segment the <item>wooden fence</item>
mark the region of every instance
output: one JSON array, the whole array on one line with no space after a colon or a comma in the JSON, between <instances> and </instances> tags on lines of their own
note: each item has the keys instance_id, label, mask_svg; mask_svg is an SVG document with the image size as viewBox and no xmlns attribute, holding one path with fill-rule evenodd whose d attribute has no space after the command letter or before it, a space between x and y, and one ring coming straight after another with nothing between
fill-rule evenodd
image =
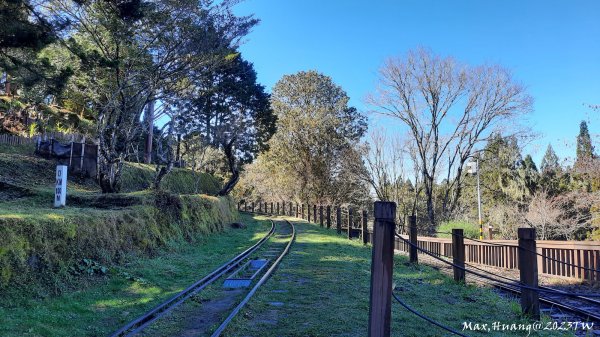
<instances>
[{"instance_id":1,"label":"wooden fence","mask_svg":"<svg viewBox=\"0 0 600 337\"><path fill-rule=\"evenodd\" d=\"M546 275L562 278L574 278L586 280L592 282L600 282L600 242L584 241L564 241L536 240L536 248L539 272ZM465 262L507 269L518 270L518 240L484 240L480 242L465 239ZM452 257L452 240L448 238L438 238L418 236L417 240L418 246L440 256ZM397 238L396 243L396 249L403 252L409 252L409 245ZM403 238L408 239L407 235L402 235Z\"/></svg>"},{"instance_id":2,"label":"wooden fence","mask_svg":"<svg viewBox=\"0 0 600 337\"><path fill-rule=\"evenodd\" d=\"M90 177L97 177L98 145L86 143L86 139L84 135L73 133L67 133L53 132L29 137L6 134L0 135L0 144L5 144L12 146L31 144L35 144L35 154L48 158L56 159L59 164L69 166L70 172L77 173Z\"/></svg>"},{"instance_id":3,"label":"wooden fence","mask_svg":"<svg viewBox=\"0 0 600 337\"><path fill-rule=\"evenodd\" d=\"M600 242L594 241L562 241L536 240L537 263L540 273L553 277L586 280L595 283L600 283ZM331 227L347 234L348 238L362 238L363 242L372 242L372 220L367 212L351 208L336 206L308 205L289 202L253 202L243 201L238 204L238 209L246 211L285 215L298 217L323 226ZM484 240L480 242L465 238L464 242L465 250L465 262L511 270L518 270L518 240ZM452 258L452 239L418 236L417 241L418 246L435 254ZM396 237L395 242L395 250L409 253L409 245ZM409 239L409 235L401 235L404 239Z\"/></svg>"},{"instance_id":4,"label":"wooden fence","mask_svg":"<svg viewBox=\"0 0 600 337\"><path fill-rule=\"evenodd\" d=\"M1 134L0 137L0 144L13 145L35 144L37 142L37 138L33 137L32 138L14 135L8 134Z\"/></svg>"},{"instance_id":5,"label":"wooden fence","mask_svg":"<svg viewBox=\"0 0 600 337\"><path fill-rule=\"evenodd\" d=\"M43 140L48 140L52 139L63 142L70 142L78 140L85 139L83 135L76 133L51 132L39 135L35 135L31 137L27 136L16 135L10 134L0 134L0 144L14 145L35 144Z\"/></svg>"}]
</instances>

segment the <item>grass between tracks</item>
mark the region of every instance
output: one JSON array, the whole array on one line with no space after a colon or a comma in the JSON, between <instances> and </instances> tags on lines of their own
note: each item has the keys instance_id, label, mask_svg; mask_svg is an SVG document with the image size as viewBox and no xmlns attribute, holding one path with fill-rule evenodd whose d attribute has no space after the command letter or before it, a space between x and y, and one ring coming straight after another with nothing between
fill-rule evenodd
<instances>
[{"instance_id":1,"label":"grass between tracks","mask_svg":"<svg viewBox=\"0 0 600 337\"><path fill-rule=\"evenodd\" d=\"M106 336L128 322L191 284L260 239L270 229L270 223L259 217L253 219L245 214L242 219L249 227L245 229L227 229L222 233L214 234L195 244L183 244L169 251L161 251L155 258L131 257L125 265L111 269L108 276L102 277L98 276L83 280L78 290L66 293L58 297L38 298L19 297L19 293L11 294L10 300L3 300L0 304L0 336Z\"/></svg>"},{"instance_id":2,"label":"grass between tracks","mask_svg":"<svg viewBox=\"0 0 600 337\"><path fill-rule=\"evenodd\" d=\"M225 336L367 336L370 283L370 258L371 246L364 246L357 240L349 241L343 236L337 235L334 230L323 229L313 224L297 223L298 235L289 255L284 259L274 276L260 289L227 329ZM398 296L414 309L453 329L461 331L464 322L492 325L493 322L526 324L532 323L521 317L519 302L501 297L490 289L461 285L430 267L409 265L406 257L396 255L394 263L394 280ZM392 305L392 336L445 336L449 333L424 321L406 310L394 301ZM494 331L482 333L471 331L462 331L468 336L528 336L528 331ZM556 330L540 333L532 332L530 336L557 336Z\"/></svg>"}]
</instances>

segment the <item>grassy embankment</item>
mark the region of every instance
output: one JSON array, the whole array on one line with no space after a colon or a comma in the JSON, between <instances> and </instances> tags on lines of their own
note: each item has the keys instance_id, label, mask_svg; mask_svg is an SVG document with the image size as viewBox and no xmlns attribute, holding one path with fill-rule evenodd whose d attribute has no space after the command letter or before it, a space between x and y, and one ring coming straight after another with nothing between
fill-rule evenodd
<instances>
[{"instance_id":1,"label":"grassy embankment","mask_svg":"<svg viewBox=\"0 0 600 337\"><path fill-rule=\"evenodd\" d=\"M366 336L368 316L370 271L370 246L365 247L357 240L349 241L343 236L337 236L333 230L323 229L311 224L297 223L298 236L289 256L284 259L279 269L235 319L226 331L226 336ZM411 266L405 256L395 256L394 279L398 296L415 309L441 323L460 331L464 322L483 323L491 324L496 321L504 323L529 323L520 314L520 307L517 301L504 298L489 289L461 285L432 268L423 265ZM392 336L444 336L450 334L412 315L394 301L392 305ZM527 336L527 331L478 333L471 331L463 331L468 336ZM553 336L558 334L551 332L539 335Z\"/></svg>"},{"instance_id":2,"label":"grassy embankment","mask_svg":"<svg viewBox=\"0 0 600 337\"><path fill-rule=\"evenodd\" d=\"M71 327L78 313L45 301L81 291L85 292L97 286L95 281L107 278L135 279L140 276L127 270L133 260L163 255L167 252L189 246L201 246L208 241L207 237L226 229L226 225L239 217L231 199L213 197L221 186L221 182L212 176L195 174L188 170L178 169L165 178L163 192L146 191L152 180L155 167L148 165L126 164L123 180L123 193L112 195L102 195L92 180L70 175L68 185L67 208L57 209L52 208L55 162L33 156L33 146L0 146L0 295L3 299L0 325L6 333L13 331L26 332L31 327L35 327L32 335L71 335L57 328L59 318ZM23 318L6 314L20 311ZM115 313L107 309L107 317ZM34 324L34 319L41 319L40 323ZM127 291L137 294L134 288ZM105 310L98 306L97 312Z\"/></svg>"},{"instance_id":3,"label":"grassy embankment","mask_svg":"<svg viewBox=\"0 0 600 337\"><path fill-rule=\"evenodd\" d=\"M130 256L125 263L110 268L106 276L90 276L80 280L80 289L45 298L27 297L0 304L0 336L106 336L124 324L185 288L258 240L267 233L271 223L267 221L257 221L244 215L242 220L249 226L245 229L232 229L228 227L223 232L198 240L194 244L184 243L159 250L154 258L142 256Z\"/></svg>"}]
</instances>

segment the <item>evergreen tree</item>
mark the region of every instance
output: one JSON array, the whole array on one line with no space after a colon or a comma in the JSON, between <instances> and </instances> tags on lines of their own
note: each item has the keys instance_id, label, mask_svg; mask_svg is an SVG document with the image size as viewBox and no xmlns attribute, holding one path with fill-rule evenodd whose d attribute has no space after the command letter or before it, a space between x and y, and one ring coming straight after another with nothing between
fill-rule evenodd
<instances>
[{"instance_id":1,"label":"evergreen tree","mask_svg":"<svg viewBox=\"0 0 600 337\"><path fill-rule=\"evenodd\" d=\"M582 121L580 125L580 131L577 137L576 161L575 164L576 167L580 167L594 158L594 149L591 142L591 138L589 132L587 124L585 121Z\"/></svg>"},{"instance_id":2,"label":"evergreen tree","mask_svg":"<svg viewBox=\"0 0 600 337\"><path fill-rule=\"evenodd\" d=\"M552 147L551 144L549 144L546 151L541 163L541 170L542 172L553 171L558 171L560 168L559 159Z\"/></svg>"}]
</instances>

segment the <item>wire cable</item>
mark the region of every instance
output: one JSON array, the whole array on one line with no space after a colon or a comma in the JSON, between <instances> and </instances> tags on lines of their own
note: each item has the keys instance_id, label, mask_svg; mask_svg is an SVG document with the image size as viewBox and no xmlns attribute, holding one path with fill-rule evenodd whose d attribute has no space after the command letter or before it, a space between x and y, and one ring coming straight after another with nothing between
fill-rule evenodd
<instances>
[{"instance_id":1,"label":"wire cable","mask_svg":"<svg viewBox=\"0 0 600 337\"><path fill-rule=\"evenodd\" d=\"M412 313L417 316L432 324L437 326L455 335L461 336L464 337L470 337L468 336L463 334L453 329L443 325L424 315L416 311L409 306L405 303L393 292L392 291L392 295L399 304Z\"/></svg>"}]
</instances>

